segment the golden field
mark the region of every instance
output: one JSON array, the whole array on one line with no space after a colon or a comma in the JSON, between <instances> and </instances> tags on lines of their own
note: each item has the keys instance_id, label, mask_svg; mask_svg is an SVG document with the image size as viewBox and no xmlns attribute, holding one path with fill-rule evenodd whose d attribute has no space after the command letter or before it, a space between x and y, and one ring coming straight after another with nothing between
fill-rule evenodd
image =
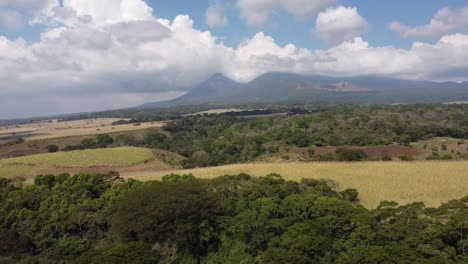
<instances>
[{"instance_id":1,"label":"golden field","mask_svg":"<svg viewBox=\"0 0 468 264\"><path fill-rule=\"evenodd\" d=\"M167 174L173 173L184 174L190 173L197 177L204 178L211 178L228 174L235 174L243 172L256 176L262 176L271 173L281 174L285 179L299 181L303 178L330 179L337 183L339 190L354 188L358 190L360 194L361 203L368 208L375 208L380 202L385 200L396 201L403 205L414 202L423 202L428 206L434 207L453 199L457 199L468 195L468 161L416 161L414 162L368 162L346 163L333 162L327 163L303 163L299 162L279 163L261 163L230 165L218 167L184 170L148 171L122 173L123 177L141 180L156 180Z\"/></svg>"},{"instance_id":2,"label":"golden field","mask_svg":"<svg viewBox=\"0 0 468 264\"><path fill-rule=\"evenodd\" d=\"M92 135L140 130L150 128L161 128L166 123L162 122L141 123L141 125L129 124L113 126L112 123L122 119L108 118L101 118L97 119L90 119L71 121L59 122L55 120L48 122L45 121L15 126L0 126L0 138L6 138L10 136L20 136L29 141L34 140L57 138L76 136Z\"/></svg>"}]
</instances>

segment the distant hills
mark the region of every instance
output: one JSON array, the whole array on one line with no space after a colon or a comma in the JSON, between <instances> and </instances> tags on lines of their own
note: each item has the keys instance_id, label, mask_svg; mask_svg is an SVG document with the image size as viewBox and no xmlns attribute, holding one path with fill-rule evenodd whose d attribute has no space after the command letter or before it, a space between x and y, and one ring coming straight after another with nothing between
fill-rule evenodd
<instances>
[{"instance_id":1,"label":"distant hills","mask_svg":"<svg viewBox=\"0 0 468 264\"><path fill-rule=\"evenodd\" d=\"M163 102L145 104L140 108L147 108L186 105L212 104L216 105L254 103L273 103L277 102L312 103L316 102L329 103L389 104L422 103L444 103L454 101L463 101L468 100L468 83L419 81L404 80L376 77L349 77L343 78L319 76L307 76L284 73L267 73L248 83L238 83L221 74L217 74L198 85L189 89L188 93L181 97Z\"/></svg>"}]
</instances>

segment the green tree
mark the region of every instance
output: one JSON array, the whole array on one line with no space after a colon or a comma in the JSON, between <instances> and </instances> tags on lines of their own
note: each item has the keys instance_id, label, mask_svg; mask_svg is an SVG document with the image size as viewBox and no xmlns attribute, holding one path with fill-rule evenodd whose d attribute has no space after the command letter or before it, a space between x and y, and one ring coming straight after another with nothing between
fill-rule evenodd
<instances>
[{"instance_id":1,"label":"green tree","mask_svg":"<svg viewBox=\"0 0 468 264\"><path fill-rule=\"evenodd\" d=\"M114 143L114 140L110 135L106 134L101 134L96 137L97 142L97 145L101 148L105 148L110 145Z\"/></svg>"},{"instance_id":2,"label":"green tree","mask_svg":"<svg viewBox=\"0 0 468 264\"><path fill-rule=\"evenodd\" d=\"M54 153L59 151L59 146L52 144L53 145L49 145L48 144L47 149L49 153Z\"/></svg>"},{"instance_id":3,"label":"green tree","mask_svg":"<svg viewBox=\"0 0 468 264\"><path fill-rule=\"evenodd\" d=\"M129 193L123 198L117 201L111 217L111 232L119 238L122 242L139 241L152 244L157 243L175 245L181 250L187 250L195 256L199 257L208 253L209 249L217 245L216 231L218 225L216 219L221 211L218 197L205 189L197 182L183 182L181 183L151 183L140 187Z\"/></svg>"}]
</instances>

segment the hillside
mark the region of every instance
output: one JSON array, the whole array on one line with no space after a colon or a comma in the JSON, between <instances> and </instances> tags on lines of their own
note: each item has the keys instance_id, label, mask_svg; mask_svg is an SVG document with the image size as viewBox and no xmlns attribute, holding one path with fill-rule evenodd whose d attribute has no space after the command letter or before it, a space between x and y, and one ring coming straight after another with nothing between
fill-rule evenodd
<instances>
[{"instance_id":1,"label":"hillside","mask_svg":"<svg viewBox=\"0 0 468 264\"><path fill-rule=\"evenodd\" d=\"M189 88L189 92L183 96L166 102L150 103L140 106L144 108L163 107L169 106L210 104L215 105L232 104L285 102L306 103L318 102L333 103L361 103L368 104L379 103L388 104L411 103L441 103L464 100L468 99L468 83L416 81L394 79L375 77L344 77L306 76L283 73L267 73L247 83L238 83L220 74L216 75L196 86Z\"/></svg>"}]
</instances>

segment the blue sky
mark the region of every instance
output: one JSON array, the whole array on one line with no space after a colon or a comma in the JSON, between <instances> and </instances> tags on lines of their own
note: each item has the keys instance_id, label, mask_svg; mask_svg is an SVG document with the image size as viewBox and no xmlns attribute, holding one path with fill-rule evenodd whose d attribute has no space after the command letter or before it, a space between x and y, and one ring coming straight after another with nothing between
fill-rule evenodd
<instances>
[{"instance_id":1,"label":"blue sky","mask_svg":"<svg viewBox=\"0 0 468 264\"><path fill-rule=\"evenodd\" d=\"M151 101L158 101L179 96L217 72L240 82L247 82L267 72L288 72L307 75L350 76L381 76L393 78L442 81L468 81L468 2L464 0L426 0L410 1L392 0L139 0L0 0L0 118L100 110L132 106Z\"/></svg>"},{"instance_id":2,"label":"blue sky","mask_svg":"<svg viewBox=\"0 0 468 264\"><path fill-rule=\"evenodd\" d=\"M230 5L226 12L229 22L226 27L213 29L208 27L205 22L205 14L207 7L216 2L212 0L198 0L194 1L180 0L146 0L147 4L153 8L155 17L172 19L181 14L190 15L194 22L194 27L203 30L210 30L214 34L223 38L227 45L234 46L254 35L257 31L262 31L269 35L273 36L278 44L283 45L290 43L296 44L297 46L312 49L327 47L325 43L309 32L315 21L315 16L303 20L294 18L294 16L285 12L279 11L267 25L257 26L251 26L240 19L239 12L235 7L235 1L218 1ZM443 7L460 8L468 6L468 2L464 0L430 0L418 1L396 0L342 0L337 2L344 6L357 7L360 15L364 17L370 24L370 28L365 35L365 39L374 45L383 46L388 45L409 48L415 39L401 37L398 33L392 32L387 27L393 21L401 21L410 25L419 25L426 24L437 11ZM18 28L10 29L0 26L0 34L12 38L21 37L29 41L36 41L44 29L43 25L32 25ZM435 37L429 41L437 41Z\"/></svg>"}]
</instances>

